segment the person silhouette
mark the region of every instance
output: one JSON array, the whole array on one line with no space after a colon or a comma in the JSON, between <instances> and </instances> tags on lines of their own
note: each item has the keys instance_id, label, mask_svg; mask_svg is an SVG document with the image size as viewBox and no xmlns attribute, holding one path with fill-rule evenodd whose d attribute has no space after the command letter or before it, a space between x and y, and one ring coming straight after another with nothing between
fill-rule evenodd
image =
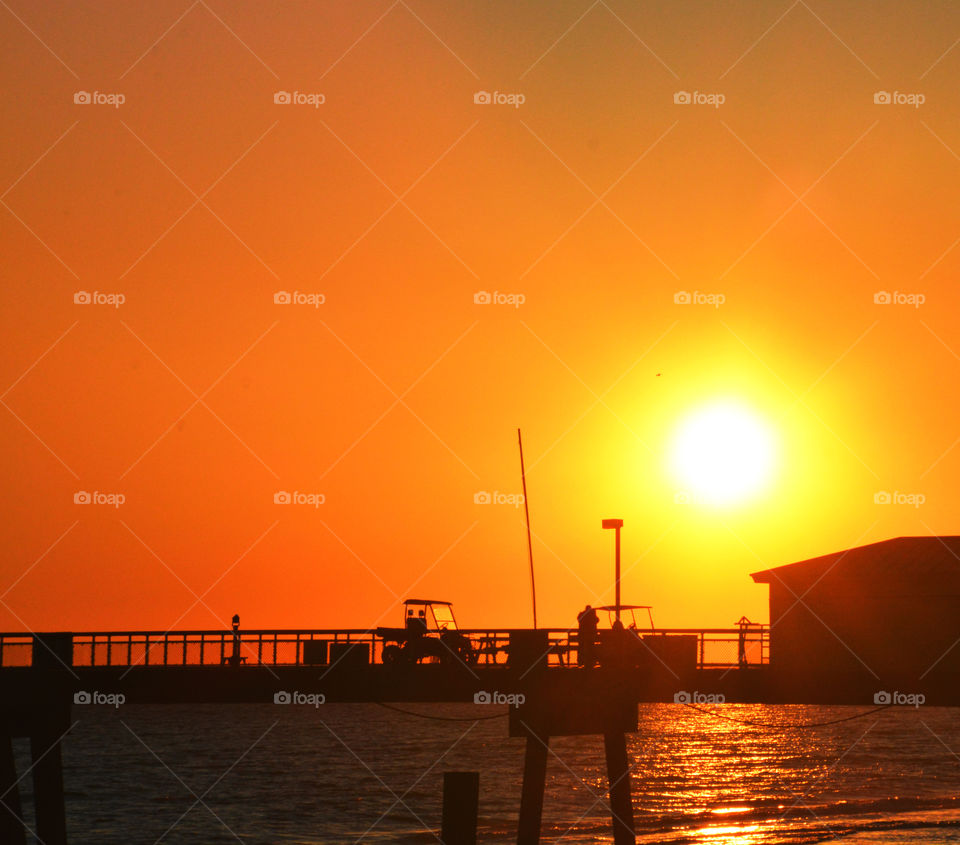
<instances>
[{"instance_id":1,"label":"person silhouette","mask_svg":"<svg viewBox=\"0 0 960 845\"><path fill-rule=\"evenodd\" d=\"M603 664L625 669L629 662L630 643L629 638L634 629L627 629L621 620L617 619L612 623L609 642L605 645L601 659Z\"/></svg>"},{"instance_id":2,"label":"person silhouette","mask_svg":"<svg viewBox=\"0 0 960 845\"><path fill-rule=\"evenodd\" d=\"M596 612L588 603L577 616L578 626L578 666L593 667L596 662L596 646L599 618Z\"/></svg>"}]
</instances>

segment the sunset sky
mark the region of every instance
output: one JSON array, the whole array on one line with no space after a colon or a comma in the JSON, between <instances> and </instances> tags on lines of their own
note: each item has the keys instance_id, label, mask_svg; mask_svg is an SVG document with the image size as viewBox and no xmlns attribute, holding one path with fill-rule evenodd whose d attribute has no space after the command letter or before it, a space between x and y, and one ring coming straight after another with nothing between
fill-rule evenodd
<instances>
[{"instance_id":1,"label":"sunset sky","mask_svg":"<svg viewBox=\"0 0 960 845\"><path fill-rule=\"evenodd\" d=\"M623 518L624 601L653 605L660 626L720 626L767 619L766 592L747 573L896 535L959 533L957 379L960 369L960 6L952 2L622 2L426 2L47 2L7 0L1 9L4 128L0 148L3 499L0 628L7 630L220 628L239 612L244 627L363 627L399 620L404 597L452 599L462 627L529 626L531 608L516 429L523 428L541 625L570 626L583 604L612 602L613 538L600 519ZM736 405L770 440L762 483L738 501L705 501L676 474L671 450L688 420L718 403ZM275 503L279 492L303 494L300 502Z\"/></svg>"}]
</instances>

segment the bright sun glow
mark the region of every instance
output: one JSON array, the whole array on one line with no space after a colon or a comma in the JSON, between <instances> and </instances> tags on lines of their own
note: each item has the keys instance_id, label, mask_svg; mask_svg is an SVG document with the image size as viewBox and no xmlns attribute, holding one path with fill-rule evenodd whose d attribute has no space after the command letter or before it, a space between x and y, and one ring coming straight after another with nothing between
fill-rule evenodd
<instances>
[{"instance_id":1,"label":"bright sun glow","mask_svg":"<svg viewBox=\"0 0 960 845\"><path fill-rule=\"evenodd\" d=\"M681 495L688 495L692 500L717 505L727 505L741 501L760 491L769 480L774 464L774 447L772 435L759 416L747 407L733 402L720 402L699 409L683 421L674 438L671 453L671 468L676 478L683 486Z\"/></svg>"}]
</instances>

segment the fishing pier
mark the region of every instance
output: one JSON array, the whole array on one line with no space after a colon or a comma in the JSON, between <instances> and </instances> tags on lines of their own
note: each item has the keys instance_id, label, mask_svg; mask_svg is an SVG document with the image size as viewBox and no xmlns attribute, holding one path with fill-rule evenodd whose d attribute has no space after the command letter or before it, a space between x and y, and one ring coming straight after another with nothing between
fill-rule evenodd
<instances>
[{"instance_id":1,"label":"fishing pier","mask_svg":"<svg viewBox=\"0 0 960 845\"><path fill-rule=\"evenodd\" d=\"M614 819L622 819L616 842L633 842L624 733L636 730L638 701L673 701L680 693L720 685L734 697L756 698L767 661L767 629L676 629L622 633L632 646L627 666L605 630L596 646L598 666L578 666L578 631L563 629L461 630L473 647L468 660L452 652L412 663L389 661L391 641L382 629L305 629L239 630L238 619L233 629L177 631L115 631L0 634L0 795L0 841L14 845L26 842L11 740L16 737L30 737L37 835L46 845L67 843L66 810L60 745L78 711L94 699L136 704L205 703L291 703L291 696L315 696L327 703L455 702L496 704L493 695L524 703L510 708L509 734L526 739L525 771L520 806L519 844L538 843L549 737L588 733L603 734L614 797Z\"/></svg>"},{"instance_id":2,"label":"fishing pier","mask_svg":"<svg viewBox=\"0 0 960 845\"><path fill-rule=\"evenodd\" d=\"M210 703L291 704L297 695L328 703L509 703L508 735L526 740L517 845L538 844L550 737L591 734L603 735L615 845L635 843L625 735L638 729L637 705L642 702L669 702L719 715L723 703L771 703L857 705L861 715L904 703L960 707L960 537L901 537L756 573L754 580L770 585L770 626L741 618L731 628L654 628L652 620L638 624L632 612L649 608L619 604L601 609L612 613L611 628L577 628L458 629L449 602L407 599L403 628L243 630L236 615L230 628L219 630L2 633L0 643L0 842L18 845L26 840L12 740L30 738L37 837L47 845L67 845L67 832L61 748L76 710L98 697L131 704ZM443 845L474 845L477 773L449 773L450 802L445 788ZM620 520L608 520L603 526L620 530Z\"/></svg>"}]
</instances>

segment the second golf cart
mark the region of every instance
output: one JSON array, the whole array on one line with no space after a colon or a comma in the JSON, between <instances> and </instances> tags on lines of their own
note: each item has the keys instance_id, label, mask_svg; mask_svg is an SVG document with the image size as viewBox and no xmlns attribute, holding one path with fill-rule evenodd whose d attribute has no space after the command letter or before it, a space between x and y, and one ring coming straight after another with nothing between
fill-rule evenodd
<instances>
[{"instance_id":1,"label":"second golf cart","mask_svg":"<svg viewBox=\"0 0 960 845\"><path fill-rule=\"evenodd\" d=\"M384 664L416 664L426 660L448 664L460 662L470 665L477 663L477 654L470 640L458 630L451 603L447 601L416 599L406 599L404 603L404 628L377 627L376 634L385 641L381 653L381 659Z\"/></svg>"}]
</instances>

